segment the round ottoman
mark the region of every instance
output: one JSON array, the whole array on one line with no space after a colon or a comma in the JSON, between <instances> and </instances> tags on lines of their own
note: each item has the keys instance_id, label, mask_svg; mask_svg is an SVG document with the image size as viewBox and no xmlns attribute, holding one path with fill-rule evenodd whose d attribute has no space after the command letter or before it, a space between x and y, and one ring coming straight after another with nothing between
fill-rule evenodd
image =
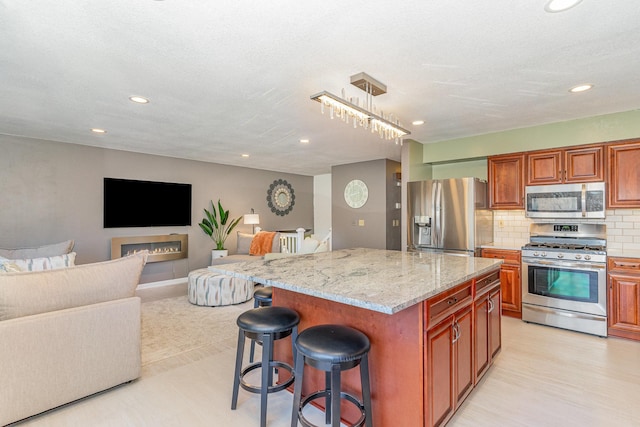
<instances>
[{"instance_id":1,"label":"round ottoman","mask_svg":"<svg viewBox=\"0 0 640 427\"><path fill-rule=\"evenodd\" d=\"M195 305L206 306L219 306L243 303L253 298L254 286L254 282L217 273L212 272L205 268L196 270L190 272L188 276L188 298L189 302Z\"/></svg>"}]
</instances>

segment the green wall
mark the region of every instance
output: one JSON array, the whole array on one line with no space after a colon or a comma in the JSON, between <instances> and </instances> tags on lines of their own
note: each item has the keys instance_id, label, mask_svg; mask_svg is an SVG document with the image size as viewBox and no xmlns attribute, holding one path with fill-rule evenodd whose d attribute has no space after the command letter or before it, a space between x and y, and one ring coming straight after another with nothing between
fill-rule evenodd
<instances>
[{"instance_id":1,"label":"green wall","mask_svg":"<svg viewBox=\"0 0 640 427\"><path fill-rule=\"evenodd\" d=\"M467 159L477 160L492 155L559 147L636 138L640 136L640 110L631 111L543 125L445 141L434 143L424 144L422 152L422 162L428 164L434 164L434 175L437 163L449 163ZM411 155L418 152L418 148L414 148L410 151ZM457 167L453 166L449 172L455 171Z\"/></svg>"},{"instance_id":2,"label":"green wall","mask_svg":"<svg viewBox=\"0 0 640 427\"><path fill-rule=\"evenodd\" d=\"M467 177L476 177L482 179L487 179L487 163L486 158L435 164L422 163L423 155L423 150L427 146L414 141L409 141L404 143L409 145L408 152L409 176L408 181L416 181L432 179L458 178Z\"/></svg>"}]
</instances>

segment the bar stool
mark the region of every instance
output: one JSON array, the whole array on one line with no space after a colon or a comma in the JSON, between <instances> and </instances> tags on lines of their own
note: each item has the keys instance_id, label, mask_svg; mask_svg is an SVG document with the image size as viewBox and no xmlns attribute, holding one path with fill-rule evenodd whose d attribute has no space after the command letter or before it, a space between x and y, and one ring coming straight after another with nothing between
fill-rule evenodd
<instances>
[{"instance_id":1,"label":"bar stool","mask_svg":"<svg viewBox=\"0 0 640 427\"><path fill-rule=\"evenodd\" d=\"M269 393L273 393L284 389L293 383L295 376L294 369L287 363L273 360L273 346L275 341L292 335L292 349L295 361L296 353L294 344L298 334L298 326L300 319L296 311L285 307L271 307L254 308L243 313L236 319L239 329L231 409L236 410L239 387L253 393L259 393L261 397L260 427L266 427L267 397ZM245 338L261 342L263 346L261 362L252 363L242 369ZM260 386L250 385L244 378L246 374L261 367L261 381ZM290 378L273 386L273 368L277 368L281 373L284 369L290 373Z\"/></svg>"},{"instance_id":2,"label":"bar stool","mask_svg":"<svg viewBox=\"0 0 640 427\"><path fill-rule=\"evenodd\" d=\"M255 290L253 294L254 302L254 308L265 306L272 306L272 287L261 287Z\"/></svg>"},{"instance_id":3,"label":"bar stool","mask_svg":"<svg viewBox=\"0 0 640 427\"><path fill-rule=\"evenodd\" d=\"M370 387L368 367L368 353L370 349L370 342L367 336L356 329L341 325L320 325L308 328L300 333L295 343L297 354L295 361L295 375L297 379L295 383L291 427L296 427L299 421L304 427L316 427L303 416L303 410L306 405L319 398L325 397L325 421L333 427L339 427L341 418L340 409L341 399L345 399L358 407L361 413L361 417L352 427L364 426L372 427L372 417ZM325 389L311 394L301 402L301 397L304 368L305 363L315 368L325 372ZM353 368L360 365L360 370L362 393L362 402L354 396L341 390L341 372Z\"/></svg>"},{"instance_id":4,"label":"bar stool","mask_svg":"<svg viewBox=\"0 0 640 427\"><path fill-rule=\"evenodd\" d=\"M254 291L253 295L254 301L254 308L265 306L272 306L272 287L262 287ZM250 346L250 355L249 362L253 364L256 341L252 339Z\"/></svg>"}]
</instances>

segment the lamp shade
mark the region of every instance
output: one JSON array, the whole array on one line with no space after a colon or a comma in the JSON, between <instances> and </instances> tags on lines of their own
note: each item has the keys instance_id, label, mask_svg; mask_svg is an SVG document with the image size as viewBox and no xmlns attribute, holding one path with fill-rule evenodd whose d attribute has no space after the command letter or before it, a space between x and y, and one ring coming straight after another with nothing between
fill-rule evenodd
<instances>
[{"instance_id":1,"label":"lamp shade","mask_svg":"<svg viewBox=\"0 0 640 427\"><path fill-rule=\"evenodd\" d=\"M245 225L254 225L259 224L259 214L245 214L244 217L243 221Z\"/></svg>"}]
</instances>

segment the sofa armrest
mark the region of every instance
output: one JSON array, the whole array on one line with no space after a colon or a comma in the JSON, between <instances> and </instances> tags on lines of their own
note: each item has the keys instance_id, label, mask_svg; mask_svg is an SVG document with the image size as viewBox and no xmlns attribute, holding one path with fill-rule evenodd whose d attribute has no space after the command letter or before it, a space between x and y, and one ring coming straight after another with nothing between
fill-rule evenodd
<instances>
[{"instance_id":1,"label":"sofa armrest","mask_svg":"<svg viewBox=\"0 0 640 427\"><path fill-rule=\"evenodd\" d=\"M134 379L141 374L141 321L139 296L116 300L0 321L0 376L2 383L0 390L0 425L5 425Z\"/></svg>"}]
</instances>

